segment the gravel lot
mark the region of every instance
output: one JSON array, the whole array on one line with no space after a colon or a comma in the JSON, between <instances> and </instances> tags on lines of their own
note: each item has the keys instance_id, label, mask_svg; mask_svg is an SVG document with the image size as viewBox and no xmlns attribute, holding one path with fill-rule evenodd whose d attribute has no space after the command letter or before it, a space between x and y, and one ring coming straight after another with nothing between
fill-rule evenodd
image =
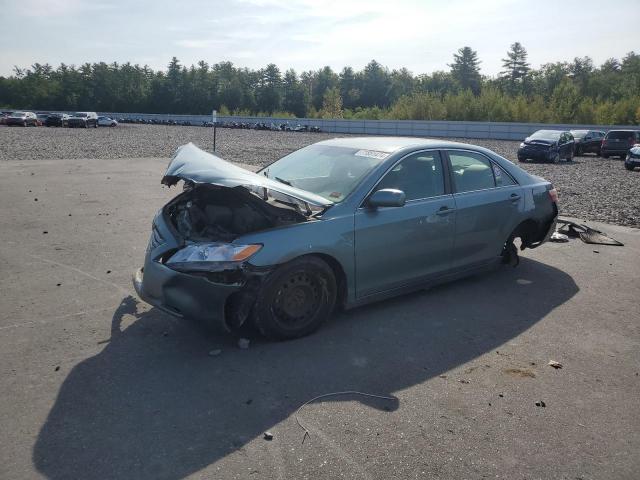
<instances>
[{"instance_id":1,"label":"gravel lot","mask_svg":"<svg viewBox=\"0 0 640 480\"><path fill-rule=\"evenodd\" d=\"M192 127L138 125L122 125L117 128L83 129L35 128L16 128L0 127L0 161L12 160L96 158L132 158L169 157L177 146L190 142L206 149L211 149L213 140L213 129ZM588 156L576 158L575 162L556 165L544 164L524 164L524 168L553 182L560 194L562 214L584 219L629 226L640 226L640 210L637 206L637 191L640 172L627 172L620 160ZM320 134L219 129L217 133L218 154L227 160L252 165L263 165L305 145L341 135L324 133ZM484 146L513 161L515 157L519 142L490 140L457 140Z\"/></svg>"}]
</instances>

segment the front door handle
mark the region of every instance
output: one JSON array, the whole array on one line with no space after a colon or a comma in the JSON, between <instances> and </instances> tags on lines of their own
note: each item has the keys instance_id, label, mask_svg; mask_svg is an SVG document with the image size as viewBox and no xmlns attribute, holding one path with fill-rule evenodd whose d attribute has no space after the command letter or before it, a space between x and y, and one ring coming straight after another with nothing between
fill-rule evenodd
<instances>
[{"instance_id":1,"label":"front door handle","mask_svg":"<svg viewBox=\"0 0 640 480\"><path fill-rule=\"evenodd\" d=\"M455 212L456 209L455 208L451 208L444 206L443 205L436 213L436 214L441 216L450 214L451 213Z\"/></svg>"}]
</instances>

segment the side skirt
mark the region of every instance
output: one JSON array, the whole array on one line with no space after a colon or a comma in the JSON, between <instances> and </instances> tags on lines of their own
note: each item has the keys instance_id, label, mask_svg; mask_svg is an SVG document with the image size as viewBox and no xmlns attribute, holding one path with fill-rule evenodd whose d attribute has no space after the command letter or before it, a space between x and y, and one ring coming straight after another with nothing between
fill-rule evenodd
<instances>
[{"instance_id":1,"label":"side skirt","mask_svg":"<svg viewBox=\"0 0 640 480\"><path fill-rule=\"evenodd\" d=\"M492 271L501 265L502 257L496 257L496 259L488 262L468 268L464 270L445 274L428 280L423 280L389 290L368 295L357 299L345 305L345 310L347 310L368 304L421 290L430 288L435 286L478 274Z\"/></svg>"}]
</instances>

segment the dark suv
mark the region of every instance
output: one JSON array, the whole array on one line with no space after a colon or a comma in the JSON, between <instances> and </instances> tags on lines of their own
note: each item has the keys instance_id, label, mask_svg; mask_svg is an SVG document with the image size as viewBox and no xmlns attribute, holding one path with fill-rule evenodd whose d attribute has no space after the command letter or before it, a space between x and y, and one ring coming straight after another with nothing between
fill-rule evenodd
<instances>
[{"instance_id":1,"label":"dark suv","mask_svg":"<svg viewBox=\"0 0 640 480\"><path fill-rule=\"evenodd\" d=\"M610 156L618 156L623 159L626 158L627 152L636 144L640 143L640 131L636 130L611 130L606 135L601 145L601 156L607 158Z\"/></svg>"},{"instance_id":2,"label":"dark suv","mask_svg":"<svg viewBox=\"0 0 640 480\"><path fill-rule=\"evenodd\" d=\"M572 130L570 131L574 138L575 142L575 155L580 156L585 153L594 153L599 156L602 142L605 136L605 131L585 130Z\"/></svg>"},{"instance_id":3,"label":"dark suv","mask_svg":"<svg viewBox=\"0 0 640 480\"><path fill-rule=\"evenodd\" d=\"M79 127L83 128L87 128L91 127L98 128L98 118L96 112L76 112L69 117L68 122L68 126L71 128Z\"/></svg>"}]
</instances>

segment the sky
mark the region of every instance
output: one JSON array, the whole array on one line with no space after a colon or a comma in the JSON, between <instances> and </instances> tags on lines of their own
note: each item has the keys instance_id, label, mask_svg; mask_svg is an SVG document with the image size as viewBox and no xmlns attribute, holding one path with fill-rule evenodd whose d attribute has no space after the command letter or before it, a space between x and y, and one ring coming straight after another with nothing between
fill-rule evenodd
<instances>
[{"instance_id":1,"label":"sky","mask_svg":"<svg viewBox=\"0 0 640 480\"><path fill-rule=\"evenodd\" d=\"M231 60L236 66L257 69L273 62L283 70L294 68L298 73L328 66L339 72L346 65L360 71L372 58L391 69L406 67L416 75L446 69L458 47L469 46L478 52L482 74L495 75L501 71L501 61L512 42L519 41L527 50L533 68L549 62L564 61L589 55L597 66L609 57L620 58L633 49L640 50L640 0L591 1L439 0L208 0L0 0L0 19L3 26L3 40L0 44L0 75L12 75L14 66L27 67L37 62L56 66L62 63L79 65L86 62L128 62L163 70L174 55L186 66L203 60L210 64ZM616 14L607 14L612 5Z\"/></svg>"}]
</instances>

